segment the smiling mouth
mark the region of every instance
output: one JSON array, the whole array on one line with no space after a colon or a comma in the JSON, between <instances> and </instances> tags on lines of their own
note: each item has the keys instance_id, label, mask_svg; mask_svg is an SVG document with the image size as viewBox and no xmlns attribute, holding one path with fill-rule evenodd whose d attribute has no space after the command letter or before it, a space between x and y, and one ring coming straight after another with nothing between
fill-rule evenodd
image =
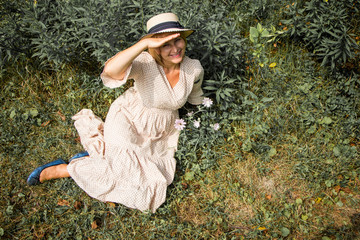
<instances>
[{"instance_id":1,"label":"smiling mouth","mask_svg":"<svg viewBox=\"0 0 360 240\"><path fill-rule=\"evenodd\" d=\"M181 50L175 54L171 55L170 56L174 58L180 57L181 55L182 50L181 52Z\"/></svg>"}]
</instances>

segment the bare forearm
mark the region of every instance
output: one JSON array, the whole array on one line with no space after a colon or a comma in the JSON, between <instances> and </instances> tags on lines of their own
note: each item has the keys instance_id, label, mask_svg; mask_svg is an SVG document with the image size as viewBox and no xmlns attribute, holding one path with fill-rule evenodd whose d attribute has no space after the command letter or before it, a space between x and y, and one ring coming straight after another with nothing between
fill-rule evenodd
<instances>
[{"instance_id":1,"label":"bare forearm","mask_svg":"<svg viewBox=\"0 0 360 240\"><path fill-rule=\"evenodd\" d=\"M125 72L127 69L131 64L136 57L143 51L147 49L147 46L146 41L140 41L135 44L129 48L118 53L111 59L106 63L104 68L103 73L115 79L123 79Z\"/></svg>"}]
</instances>

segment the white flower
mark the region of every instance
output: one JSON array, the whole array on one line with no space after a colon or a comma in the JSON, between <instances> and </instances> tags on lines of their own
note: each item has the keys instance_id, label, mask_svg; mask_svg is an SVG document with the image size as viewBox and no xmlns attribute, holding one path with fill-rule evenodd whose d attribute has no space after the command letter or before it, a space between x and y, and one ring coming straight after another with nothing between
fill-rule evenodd
<instances>
[{"instance_id":1,"label":"white flower","mask_svg":"<svg viewBox=\"0 0 360 240\"><path fill-rule=\"evenodd\" d=\"M199 120L195 120L193 124L195 128L199 128L200 126L200 121Z\"/></svg>"},{"instance_id":2,"label":"white flower","mask_svg":"<svg viewBox=\"0 0 360 240\"><path fill-rule=\"evenodd\" d=\"M219 123L215 123L213 126L213 129L216 131L220 129L220 127Z\"/></svg>"},{"instance_id":3,"label":"white flower","mask_svg":"<svg viewBox=\"0 0 360 240\"><path fill-rule=\"evenodd\" d=\"M204 98L202 103L204 106L209 108L213 103L213 101L209 98Z\"/></svg>"},{"instance_id":4,"label":"white flower","mask_svg":"<svg viewBox=\"0 0 360 240\"><path fill-rule=\"evenodd\" d=\"M185 128L186 122L182 119L176 119L175 122L174 127L178 130L183 130Z\"/></svg>"},{"instance_id":5,"label":"white flower","mask_svg":"<svg viewBox=\"0 0 360 240\"><path fill-rule=\"evenodd\" d=\"M194 113L193 111L190 112L189 113L188 111L187 116L191 117Z\"/></svg>"}]
</instances>

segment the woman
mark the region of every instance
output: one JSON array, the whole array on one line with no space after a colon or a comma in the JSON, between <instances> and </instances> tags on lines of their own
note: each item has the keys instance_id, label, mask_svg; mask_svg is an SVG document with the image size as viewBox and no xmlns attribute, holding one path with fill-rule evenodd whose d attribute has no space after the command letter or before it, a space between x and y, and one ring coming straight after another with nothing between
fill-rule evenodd
<instances>
[{"instance_id":1,"label":"woman","mask_svg":"<svg viewBox=\"0 0 360 240\"><path fill-rule=\"evenodd\" d=\"M75 126L80 136L81 142L87 152L76 155L71 159L69 164L60 159L42 166L33 171L27 181L29 185L35 185L47 180L64 177L72 177L78 185L91 196L102 201L116 202L143 211L150 210L154 212L165 200L167 187L173 180L176 164L174 156L177 147L179 132L174 126L175 121L178 117L178 110L188 101L192 104L201 104L203 93L201 87L203 76L203 69L199 61L185 57L186 39L194 30L184 28L179 23L178 17L171 13L165 13L152 17L147 23L148 33L138 42L129 48L116 54L106 62L101 78L106 87L114 88L123 85L127 79L134 79L134 85L112 103L104 123L88 109L83 109L73 117Z\"/></svg>"}]
</instances>

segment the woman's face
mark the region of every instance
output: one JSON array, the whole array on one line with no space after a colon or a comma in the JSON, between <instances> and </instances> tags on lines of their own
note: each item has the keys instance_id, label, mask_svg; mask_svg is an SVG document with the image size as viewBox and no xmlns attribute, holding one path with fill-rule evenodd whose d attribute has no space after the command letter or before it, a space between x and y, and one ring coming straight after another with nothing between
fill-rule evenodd
<instances>
[{"instance_id":1,"label":"woman's face","mask_svg":"<svg viewBox=\"0 0 360 240\"><path fill-rule=\"evenodd\" d=\"M163 45L160 47L158 52L162 59L164 65L168 65L179 64L183 59L185 55L186 44L184 39L180 36L167 42ZM158 38L159 37L165 37L175 33L162 33L164 34L159 34Z\"/></svg>"}]
</instances>

